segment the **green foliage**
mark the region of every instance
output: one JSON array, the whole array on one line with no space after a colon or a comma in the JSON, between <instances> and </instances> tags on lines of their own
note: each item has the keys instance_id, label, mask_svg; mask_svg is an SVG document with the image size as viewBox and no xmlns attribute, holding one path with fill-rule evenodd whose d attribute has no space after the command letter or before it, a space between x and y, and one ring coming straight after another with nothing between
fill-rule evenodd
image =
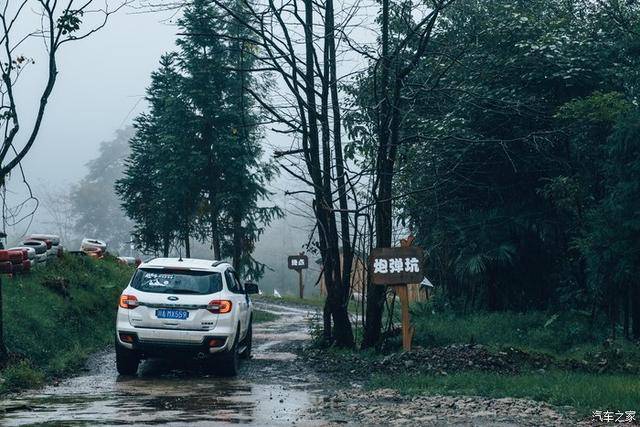
<instances>
[{"instance_id":1,"label":"green foliage","mask_svg":"<svg viewBox=\"0 0 640 427\"><path fill-rule=\"evenodd\" d=\"M597 353L608 335L607 325L603 322L590 323L588 313L565 311L553 314L545 312L533 311L527 313L505 312L476 312L464 315L452 311L446 312L436 311L430 308L430 304L419 304L412 307L413 317L412 321L416 328L415 344L425 346L441 346L459 343L475 343L489 346L496 349L503 347L512 347L544 353L560 357L580 357L587 352Z\"/></svg>"},{"instance_id":2,"label":"green foliage","mask_svg":"<svg viewBox=\"0 0 640 427\"><path fill-rule=\"evenodd\" d=\"M259 93L262 87L249 72L255 61L254 43L244 26L225 23L217 7L205 0L197 0L186 7L178 23L184 35L177 40L178 52L163 55L160 70L152 74L152 83L148 90L150 111L136 119L136 134L131 140L131 153L124 178L119 181L117 188L128 216L134 220L136 241L144 250L168 253L172 244L180 247L192 237L211 242L216 256L233 259L235 268L244 276L259 278L265 268L251 256L265 225L282 214L278 208L265 206L261 202L270 195L266 187L276 171L272 164L262 162L261 135L258 127L259 113L249 92ZM244 4L231 2L229 6L242 15Z\"/></svg>"},{"instance_id":3,"label":"green foliage","mask_svg":"<svg viewBox=\"0 0 640 427\"><path fill-rule=\"evenodd\" d=\"M66 35L78 31L82 22L82 18L84 14L84 10L72 10L68 9L58 18L57 23L57 28L60 30L61 34Z\"/></svg>"},{"instance_id":4,"label":"green foliage","mask_svg":"<svg viewBox=\"0 0 640 427\"><path fill-rule=\"evenodd\" d=\"M253 323L262 323L274 321L278 319L279 315L269 312L257 309L256 308L253 312Z\"/></svg>"},{"instance_id":5,"label":"green foliage","mask_svg":"<svg viewBox=\"0 0 640 427\"><path fill-rule=\"evenodd\" d=\"M178 69L176 54L167 54L162 57L159 70L153 73L147 99L151 106L150 111L137 118L135 124L136 133L130 142L131 153L127 161L124 177L117 182L116 189L123 202L124 211L135 222L134 237L142 249L153 252L161 250L168 252L170 242L175 238L184 238L189 235L189 225L193 219L199 192L199 176L192 171L200 169L204 163L193 147L195 113L189 107L188 100L181 92L182 77Z\"/></svg>"},{"instance_id":6,"label":"green foliage","mask_svg":"<svg viewBox=\"0 0 640 427\"><path fill-rule=\"evenodd\" d=\"M4 305L5 338L10 354L10 364L0 375L6 381L0 389L4 391L41 382L41 375L52 376L64 374L80 368L89 353L112 343L118 295L130 279L133 270L112 260L94 260L87 257L66 257L62 260L50 265L45 269L36 269L31 274L2 279Z\"/></svg>"},{"instance_id":7,"label":"green foliage","mask_svg":"<svg viewBox=\"0 0 640 427\"><path fill-rule=\"evenodd\" d=\"M526 398L546 402L559 406L573 406L581 417L590 416L593 410L635 410L638 403L637 397L640 393L640 381L637 377L618 374L592 374L557 371L528 373L509 375L483 372L467 371L469 372L452 373L446 376L422 375L377 375L368 386L372 388L393 388L410 395L424 394L469 395L476 395L496 398L507 397Z\"/></svg>"},{"instance_id":8,"label":"green foliage","mask_svg":"<svg viewBox=\"0 0 640 427\"><path fill-rule=\"evenodd\" d=\"M21 361L17 363L7 366L1 373L1 377L3 381L0 385L0 392L13 392L28 388L33 388L42 385L44 381L44 375L42 371L38 369L35 369L25 361Z\"/></svg>"},{"instance_id":9,"label":"green foliage","mask_svg":"<svg viewBox=\"0 0 640 427\"><path fill-rule=\"evenodd\" d=\"M419 245L427 248L429 278L440 290L441 305L460 310L557 310L570 307L595 313L606 310L612 323L633 321L636 336L640 338L640 310L631 308L640 305L638 274L640 243L637 214L640 208L638 162L638 57L637 29L640 22L640 9L632 3L535 0L531 1L505 0L490 2L453 2L437 25L430 48L403 85L402 123L394 188L399 225L411 227ZM368 73L362 73L348 89L354 106L345 118L353 140L347 152L364 166L375 160L376 110L374 91L378 69L373 63ZM392 44L408 37L403 1L398 3L392 21Z\"/></svg>"},{"instance_id":10,"label":"green foliage","mask_svg":"<svg viewBox=\"0 0 640 427\"><path fill-rule=\"evenodd\" d=\"M577 121L583 124L598 124L603 123L608 124L615 123L622 114L631 110L633 106L628 99L625 98L623 93L617 92L602 93L597 91L588 97L572 100L563 105L558 111L557 116L568 120Z\"/></svg>"}]
</instances>

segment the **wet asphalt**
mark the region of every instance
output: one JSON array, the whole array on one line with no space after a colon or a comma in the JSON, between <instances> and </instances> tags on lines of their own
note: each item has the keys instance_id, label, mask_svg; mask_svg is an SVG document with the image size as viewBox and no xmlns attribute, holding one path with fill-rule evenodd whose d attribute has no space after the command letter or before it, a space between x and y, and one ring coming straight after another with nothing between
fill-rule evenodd
<instances>
[{"instance_id":1,"label":"wet asphalt","mask_svg":"<svg viewBox=\"0 0 640 427\"><path fill-rule=\"evenodd\" d=\"M242 424L266 426L277 425L319 426L327 424L322 420L311 418L308 412L323 396L321 380L305 370L294 354L294 349L308 339L308 310L258 302L255 307L281 315L276 321L254 325L253 359L242 361L240 374L234 378L217 377L202 361L191 360L180 363L161 360L150 360L142 362L137 377L120 377L115 370L115 353L110 349L97 354L89 360L85 371L78 376L38 390L15 395L0 401L0 426L46 425L65 426L92 425L217 425Z\"/></svg>"}]
</instances>

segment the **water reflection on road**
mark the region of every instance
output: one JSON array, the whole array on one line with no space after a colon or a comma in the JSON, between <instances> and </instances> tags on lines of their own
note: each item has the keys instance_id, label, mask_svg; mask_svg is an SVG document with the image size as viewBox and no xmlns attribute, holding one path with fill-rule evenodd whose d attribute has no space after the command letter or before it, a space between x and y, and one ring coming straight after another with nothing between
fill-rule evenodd
<instances>
[{"instance_id":1,"label":"water reflection on road","mask_svg":"<svg viewBox=\"0 0 640 427\"><path fill-rule=\"evenodd\" d=\"M254 359L243 362L240 374L235 378L223 378L213 375L202 362L190 361L182 364L152 359L142 364L137 377L119 377L115 370L115 356L113 352L102 353L90 361L87 372L83 375L66 381L57 386L49 386L40 391L23 394L0 402L0 424L10 426L35 424L42 425L119 425L124 424L147 425L210 425L232 423L260 425L323 425L321 421L307 418L306 412L318 399L318 380L311 374L305 374L298 368L291 347L308 338L305 319L307 314L304 310L261 303L259 308L283 314L277 321L254 325Z\"/></svg>"}]
</instances>

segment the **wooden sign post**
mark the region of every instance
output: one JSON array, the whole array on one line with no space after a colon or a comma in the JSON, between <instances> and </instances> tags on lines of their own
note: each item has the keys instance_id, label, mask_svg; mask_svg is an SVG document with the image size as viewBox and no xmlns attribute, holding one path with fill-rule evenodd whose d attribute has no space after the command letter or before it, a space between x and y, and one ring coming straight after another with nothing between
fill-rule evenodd
<instances>
[{"instance_id":1,"label":"wooden sign post","mask_svg":"<svg viewBox=\"0 0 640 427\"><path fill-rule=\"evenodd\" d=\"M369 261L372 283L376 285L388 285L393 287L401 302L402 324L403 348L406 351L410 351L414 330L410 324L409 305L407 286L408 283L418 283L423 280L424 275L422 271L423 252L421 248L415 247L397 247L395 248L377 248L372 251Z\"/></svg>"},{"instance_id":2,"label":"wooden sign post","mask_svg":"<svg viewBox=\"0 0 640 427\"><path fill-rule=\"evenodd\" d=\"M288 257L288 268L297 271L299 276L299 295L300 299L304 299L304 288L303 275L302 270L308 268L308 257L302 252L297 255L293 255Z\"/></svg>"}]
</instances>

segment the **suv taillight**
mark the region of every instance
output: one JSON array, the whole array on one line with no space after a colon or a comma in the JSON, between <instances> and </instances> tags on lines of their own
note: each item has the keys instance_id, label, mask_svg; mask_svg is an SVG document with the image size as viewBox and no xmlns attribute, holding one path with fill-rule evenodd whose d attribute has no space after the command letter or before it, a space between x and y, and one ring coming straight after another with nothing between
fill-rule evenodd
<instances>
[{"instance_id":1,"label":"suv taillight","mask_svg":"<svg viewBox=\"0 0 640 427\"><path fill-rule=\"evenodd\" d=\"M228 300L211 300L207 306L207 310L212 313L217 314L221 314L230 313L232 306L232 302Z\"/></svg>"},{"instance_id":2,"label":"suv taillight","mask_svg":"<svg viewBox=\"0 0 640 427\"><path fill-rule=\"evenodd\" d=\"M137 299L135 296L131 295L120 295L119 305L121 308L130 309L136 308L139 304Z\"/></svg>"}]
</instances>

